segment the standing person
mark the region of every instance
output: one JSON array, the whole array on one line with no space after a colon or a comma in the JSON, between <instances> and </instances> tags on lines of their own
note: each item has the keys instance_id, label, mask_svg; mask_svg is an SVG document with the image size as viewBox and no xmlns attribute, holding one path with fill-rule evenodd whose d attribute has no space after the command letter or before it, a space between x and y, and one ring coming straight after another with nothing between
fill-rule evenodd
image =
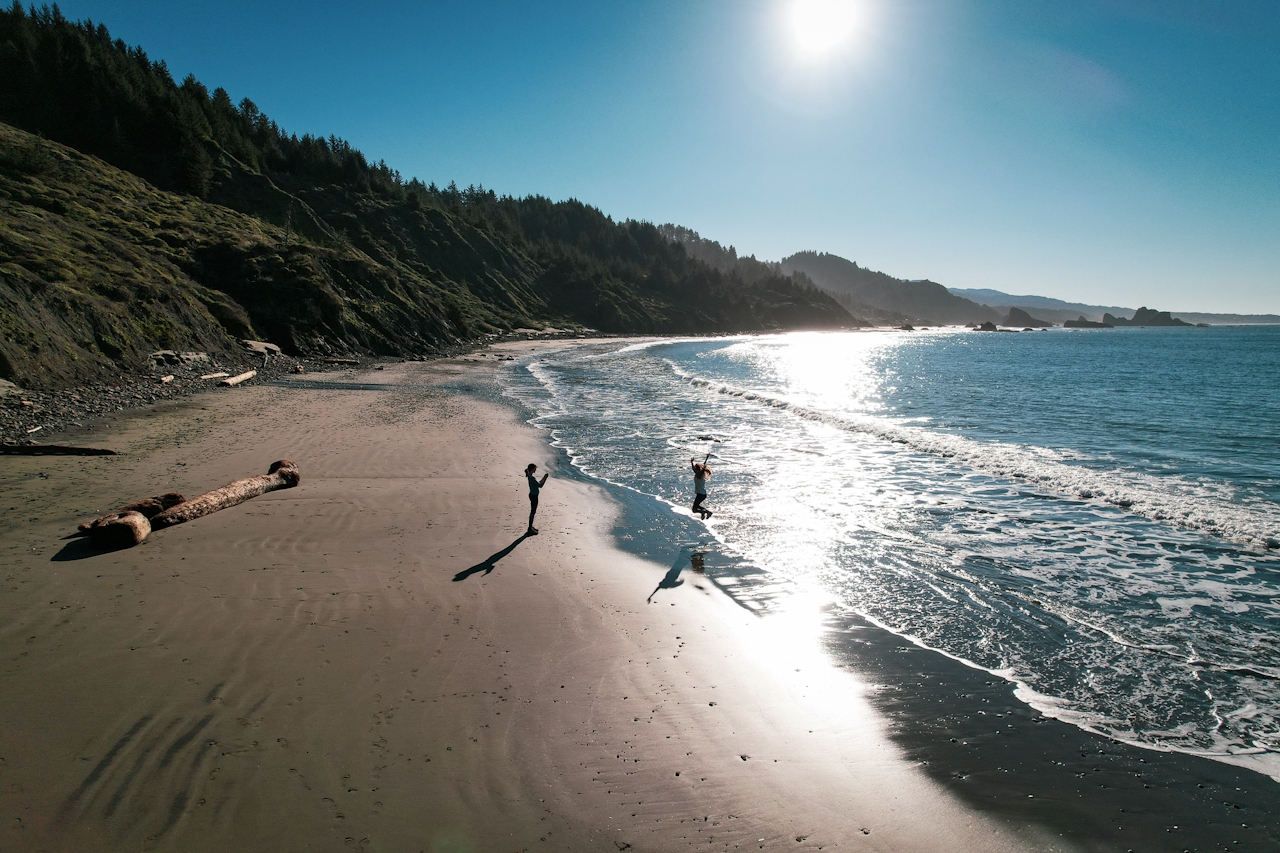
<instances>
[{"instance_id":1,"label":"standing person","mask_svg":"<svg viewBox=\"0 0 1280 853\"><path fill-rule=\"evenodd\" d=\"M535 475L537 468L536 463L530 463L525 470L529 490L530 510L528 528L525 535L536 535L540 532L534 526L534 520L538 507L540 490L549 477L549 473L544 474L539 481Z\"/></svg>"},{"instance_id":2,"label":"standing person","mask_svg":"<svg viewBox=\"0 0 1280 853\"><path fill-rule=\"evenodd\" d=\"M698 463L695 458L690 459L694 475L695 498L692 507L692 511L699 514L703 521L714 514L702 506L707 497L707 482L712 475L712 471L706 463L710 455L709 452L702 463Z\"/></svg>"}]
</instances>

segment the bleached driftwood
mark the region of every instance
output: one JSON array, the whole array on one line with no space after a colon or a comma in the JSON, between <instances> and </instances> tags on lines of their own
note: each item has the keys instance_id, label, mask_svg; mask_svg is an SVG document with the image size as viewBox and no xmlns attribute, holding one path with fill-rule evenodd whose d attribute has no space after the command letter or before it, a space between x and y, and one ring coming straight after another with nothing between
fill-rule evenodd
<instances>
[{"instance_id":1,"label":"bleached driftwood","mask_svg":"<svg viewBox=\"0 0 1280 853\"><path fill-rule=\"evenodd\" d=\"M296 466L290 460L281 460L272 464L268 474L239 480L167 509L151 519L152 529L159 529L185 522L240 503L270 491L296 486L300 480L300 475Z\"/></svg>"},{"instance_id":2,"label":"bleached driftwood","mask_svg":"<svg viewBox=\"0 0 1280 853\"><path fill-rule=\"evenodd\" d=\"M99 545L111 547L127 547L139 544L146 539L151 530L149 519L183 502L185 497L177 493L168 493L141 500L121 507L115 511L79 525L79 534L91 536Z\"/></svg>"},{"instance_id":3,"label":"bleached driftwood","mask_svg":"<svg viewBox=\"0 0 1280 853\"><path fill-rule=\"evenodd\" d=\"M229 376L228 372L222 371L201 375L200 380L205 380L221 378Z\"/></svg>"},{"instance_id":4,"label":"bleached driftwood","mask_svg":"<svg viewBox=\"0 0 1280 853\"><path fill-rule=\"evenodd\" d=\"M218 385L229 387L237 385L256 376L257 370L251 370L236 376L227 378L220 381Z\"/></svg>"},{"instance_id":5,"label":"bleached driftwood","mask_svg":"<svg viewBox=\"0 0 1280 853\"><path fill-rule=\"evenodd\" d=\"M131 547L142 543L151 531L149 520L139 512L128 511L98 518L89 523L89 529L83 532L90 537L97 546L107 548L120 548Z\"/></svg>"},{"instance_id":6,"label":"bleached driftwood","mask_svg":"<svg viewBox=\"0 0 1280 853\"><path fill-rule=\"evenodd\" d=\"M268 474L242 479L189 500L176 493L149 498L122 507L116 511L80 525L80 532L93 538L96 543L108 547L127 547L142 543L153 530L176 525L240 503L267 492L299 485L300 477L297 467L290 460L280 460L270 466Z\"/></svg>"}]
</instances>

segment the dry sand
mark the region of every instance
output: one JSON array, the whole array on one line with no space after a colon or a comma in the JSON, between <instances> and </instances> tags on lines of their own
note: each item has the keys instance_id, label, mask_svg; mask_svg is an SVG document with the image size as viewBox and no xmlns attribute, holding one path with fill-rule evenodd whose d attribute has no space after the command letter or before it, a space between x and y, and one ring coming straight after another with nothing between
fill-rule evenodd
<instances>
[{"instance_id":1,"label":"dry sand","mask_svg":"<svg viewBox=\"0 0 1280 853\"><path fill-rule=\"evenodd\" d=\"M350 378L390 389L342 388L332 375L310 388L263 387L229 390L107 421L61 441L111 446L121 457L0 458L4 513L0 551L0 850L351 851L677 850L706 849L937 851L1069 850L1057 831L967 807L890 738L858 675L826 664L813 618L759 620L696 577L645 602L668 568L623 553L612 545L613 504L602 490L556 471L563 461L504 405L438 389L438 382L464 374L481 383L492 367L456 361L400 365ZM282 457L300 465L301 485L154 535L139 548L102 554L63 538L78 522L129 500L176 489L191 495L258 472ZM552 471L539 514L540 536L520 539L527 510L522 469L531 460Z\"/></svg>"}]
</instances>

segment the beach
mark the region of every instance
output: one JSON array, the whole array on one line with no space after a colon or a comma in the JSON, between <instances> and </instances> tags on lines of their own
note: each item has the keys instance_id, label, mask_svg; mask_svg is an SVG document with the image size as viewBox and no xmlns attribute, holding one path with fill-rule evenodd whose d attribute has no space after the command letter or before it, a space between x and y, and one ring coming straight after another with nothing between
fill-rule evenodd
<instances>
[{"instance_id":1,"label":"beach","mask_svg":"<svg viewBox=\"0 0 1280 853\"><path fill-rule=\"evenodd\" d=\"M1276 784L1265 776L1205 760L1127 748L1047 718L1015 702L1007 685L846 618L807 612L761 619L688 570L680 585L656 590L672 566L628 554L614 540L619 509L606 490L573 472L542 434L485 390L503 363L492 355L307 376L296 382L227 390L107 418L59 435L61 443L113 448L120 456L5 458L0 633L0 847L6 850L335 850L400 851L748 849L934 851L1274 849ZM153 535L138 548L102 553L69 536L77 523L141 497L175 490L190 496L266 470L278 458L298 464L301 484ZM528 508L522 471L529 461L552 474L542 493L537 537L522 537ZM865 633L862 657L830 654L826 640L834 631ZM978 742L989 721L983 704L1010 717L999 748ZM948 709L952 731L934 731L924 702ZM1127 834L1103 807L1139 813ZM515 356L547 343L504 344L492 353ZM947 752L961 742L976 748L962 759Z\"/></svg>"}]
</instances>

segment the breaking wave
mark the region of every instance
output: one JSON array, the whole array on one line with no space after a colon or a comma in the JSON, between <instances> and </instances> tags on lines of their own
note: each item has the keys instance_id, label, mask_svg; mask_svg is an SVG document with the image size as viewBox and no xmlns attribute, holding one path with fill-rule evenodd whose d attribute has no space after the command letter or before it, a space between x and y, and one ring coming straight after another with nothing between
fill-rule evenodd
<instances>
[{"instance_id":1,"label":"breaking wave","mask_svg":"<svg viewBox=\"0 0 1280 853\"><path fill-rule=\"evenodd\" d=\"M993 476L1018 481L1061 495L1111 505L1144 517L1262 548L1280 548L1280 525L1273 505L1260 501L1258 507L1232 501L1235 495L1230 486L1191 482L1178 478L1153 476L1130 471L1092 467L1083 460L1070 460L1067 454L1047 448L978 440L895 422L881 416L836 414L811 408L782 397L709 379L687 372L670 360L663 361L683 383L729 397L787 412L797 417L824 423L849 432L860 433Z\"/></svg>"}]
</instances>

